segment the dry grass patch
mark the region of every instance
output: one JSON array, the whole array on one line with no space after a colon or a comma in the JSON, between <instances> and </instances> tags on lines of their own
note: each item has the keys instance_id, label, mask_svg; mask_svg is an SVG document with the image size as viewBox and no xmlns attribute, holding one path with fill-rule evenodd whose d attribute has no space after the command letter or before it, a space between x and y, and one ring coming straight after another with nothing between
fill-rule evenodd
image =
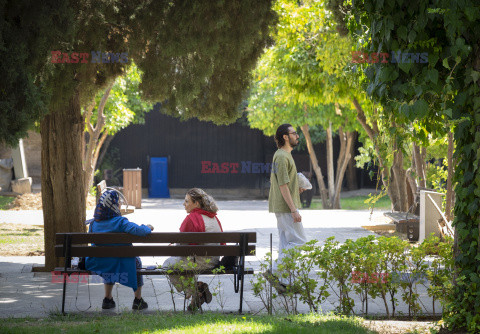
<instances>
[{"instance_id":1,"label":"dry grass patch","mask_svg":"<svg viewBox=\"0 0 480 334\"><path fill-rule=\"evenodd\" d=\"M44 229L42 225L29 225L5 223L0 223L0 256L44 256Z\"/></svg>"},{"instance_id":2,"label":"dry grass patch","mask_svg":"<svg viewBox=\"0 0 480 334\"><path fill-rule=\"evenodd\" d=\"M25 193L27 194L18 195L12 202L5 205L5 210L12 210L16 211L23 210L42 210L42 200L41 193ZM94 209L96 202L95 197L89 194L86 205L88 209Z\"/></svg>"}]
</instances>

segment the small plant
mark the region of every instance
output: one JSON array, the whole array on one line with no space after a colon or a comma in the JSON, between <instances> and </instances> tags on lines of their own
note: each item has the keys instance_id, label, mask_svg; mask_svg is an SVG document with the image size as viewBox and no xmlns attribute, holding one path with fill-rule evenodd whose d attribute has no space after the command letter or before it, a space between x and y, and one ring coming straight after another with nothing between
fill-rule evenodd
<instances>
[{"instance_id":1,"label":"small plant","mask_svg":"<svg viewBox=\"0 0 480 334\"><path fill-rule=\"evenodd\" d=\"M183 306L183 311L186 312L186 303L189 298L198 294L198 287L196 277L198 273L198 266L191 257L187 257L185 260L181 260L177 262L172 266L164 268L162 269L166 269L168 274L167 279L169 283L172 300L174 307L174 311L176 311L176 307L174 297L175 292L174 287L182 295L184 299ZM192 311L194 312L198 309L194 308L193 307Z\"/></svg>"},{"instance_id":2,"label":"small plant","mask_svg":"<svg viewBox=\"0 0 480 334\"><path fill-rule=\"evenodd\" d=\"M297 280L299 287L299 292L300 300L308 305L310 309L310 312L318 312L322 303L324 302L329 295L327 285L324 278L322 285L319 281L315 279L316 274L315 273L316 269L318 268L315 262L316 259L321 250L317 245L317 240L313 240L298 248L301 252L298 261Z\"/></svg>"},{"instance_id":3,"label":"small plant","mask_svg":"<svg viewBox=\"0 0 480 334\"><path fill-rule=\"evenodd\" d=\"M426 255L424 246L422 244L417 247L411 247L408 253L405 257L409 273L401 280L400 285L403 291L402 296L403 301L408 304L408 316L417 316L422 310L420 304L420 298L417 290L417 286L426 276L427 263L426 262Z\"/></svg>"},{"instance_id":4,"label":"small plant","mask_svg":"<svg viewBox=\"0 0 480 334\"><path fill-rule=\"evenodd\" d=\"M226 301L226 297L224 293L223 292L223 284L220 279L217 279L215 285L212 285L213 290L212 295L220 306L223 314ZM211 271L216 275L220 274L225 273L225 269L224 265L214 269Z\"/></svg>"},{"instance_id":5,"label":"small plant","mask_svg":"<svg viewBox=\"0 0 480 334\"><path fill-rule=\"evenodd\" d=\"M377 271L381 273L386 273L381 281L375 285L384 302L387 317L395 317L396 308L398 301L395 296L400 286L400 282L398 278L399 273L406 271L406 264L404 260L405 256L405 250L408 246L408 242L395 237L394 238L386 237L379 237L377 240L377 255L379 260L377 265ZM389 310L387 298L390 298L391 312Z\"/></svg>"},{"instance_id":6,"label":"small plant","mask_svg":"<svg viewBox=\"0 0 480 334\"><path fill-rule=\"evenodd\" d=\"M276 289L272 289L272 296L270 296L271 287L264 274L270 271L270 266L272 259L272 255L269 251L265 256L263 260L260 260L260 271L254 275L252 280L250 281L253 287L253 291L254 295L260 299L264 307L268 311L269 315L274 313L273 299L277 299L278 295L275 290ZM277 281L273 283L278 283Z\"/></svg>"},{"instance_id":7,"label":"small plant","mask_svg":"<svg viewBox=\"0 0 480 334\"><path fill-rule=\"evenodd\" d=\"M453 293L453 280L452 282L454 264L453 253L453 239L448 236L444 242L440 242L440 239L433 234L423 241L423 246L427 255L431 255L433 258L428 267L426 273L430 283L427 289L428 295L432 297L432 307L434 315L435 313L435 301L439 300L443 306L448 302L449 298Z\"/></svg>"},{"instance_id":8,"label":"small plant","mask_svg":"<svg viewBox=\"0 0 480 334\"><path fill-rule=\"evenodd\" d=\"M337 312L348 315L352 313L355 305L354 301L349 294L352 290L351 278L353 251L353 241L348 239L344 244L340 244L338 241L334 241L334 237L331 237L326 240L321 252L318 253L315 262L319 268L325 272L324 275L325 280L330 286L339 299L339 304L337 307ZM338 293L333 285L334 283L338 289Z\"/></svg>"},{"instance_id":9,"label":"small plant","mask_svg":"<svg viewBox=\"0 0 480 334\"><path fill-rule=\"evenodd\" d=\"M362 302L362 310L365 315L368 315L368 297L371 296L374 300L379 292L375 287L375 285L381 278L377 269L379 260L377 247L375 243L375 237L371 235L366 237L357 239L356 241L352 243L353 248L352 255L351 253L353 267L357 272L361 273L362 278L358 283L354 285L354 290L359 295Z\"/></svg>"}]
</instances>

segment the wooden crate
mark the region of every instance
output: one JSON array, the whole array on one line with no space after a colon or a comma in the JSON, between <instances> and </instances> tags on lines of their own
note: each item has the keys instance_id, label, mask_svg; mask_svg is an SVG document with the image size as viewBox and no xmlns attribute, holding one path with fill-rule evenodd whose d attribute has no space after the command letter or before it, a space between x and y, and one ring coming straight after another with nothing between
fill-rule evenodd
<instances>
[{"instance_id":1,"label":"wooden crate","mask_svg":"<svg viewBox=\"0 0 480 334\"><path fill-rule=\"evenodd\" d=\"M128 204L133 206L137 209L141 208L142 191L141 182L141 169L137 168L138 169L123 169L123 192L128 202Z\"/></svg>"}]
</instances>

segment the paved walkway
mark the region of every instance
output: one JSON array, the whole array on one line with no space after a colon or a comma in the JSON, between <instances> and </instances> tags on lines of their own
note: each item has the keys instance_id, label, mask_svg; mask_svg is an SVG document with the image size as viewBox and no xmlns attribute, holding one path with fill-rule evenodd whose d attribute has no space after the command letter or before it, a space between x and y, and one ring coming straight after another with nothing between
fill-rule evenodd
<instances>
[{"instance_id":1,"label":"paved walkway","mask_svg":"<svg viewBox=\"0 0 480 334\"><path fill-rule=\"evenodd\" d=\"M44 257L0 257L0 317L41 317L60 311L62 284L52 282L51 273L32 273L32 265L44 265ZM260 261L270 249L270 234L273 234L273 248L276 255L278 237L274 215L268 213L268 202L260 201L219 201L218 205L221 209L219 216L225 231L244 230L257 232L257 257L249 257L247 266L259 269ZM384 222L383 213L378 211L371 215L367 210L357 211L335 210L328 211L316 210L301 210L302 220L308 236L321 242L332 235L338 240L356 239L373 233L360 227ZM177 231L185 215L182 204L184 200L176 199L161 200L155 199L143 199L142 208L127 216L131 221L141 224L151 223L158 232ZM84 282L68 284L66 310L71 313L86 312L101 312L101 302L103 298L103 284L99 282L98 277L94 276L89 278L89 283ZM159 310L183 310L183 297L178 295L171 296L166 278L161 276L147 276L142 296L150 305L148 312ZM210 285L212 292L218 292L211 304L205 304L204 310L234 312L238 311L239 295L233 292L233 277L226 275L215 278L208 276L201 278ZM0 222L31 224L43 224L41 212L13 211L0 211ZM102 312L113 314L130 310L133 299L132 289L117 284L113 293L118 308ZM253 295L251 280L253 276L245 281L244 312L257 313L266 311L261 301ZM386 313L382 301L378 299L369 302L369 314L381 314ZM338 305L334 292L322 306L323 312L332 310ZM428 313L433 308L424 288L420 287L421 300ZM161 264L166 259L161 257L145 257L141 259L145 265ZM356 313L361 314L361 301L355 296ZM303 312L307 312L308 308L300 303L298 309ZM400 305L397 310L407 314L408 310ZM440 306L436 304L436 312L441 311ZM277 303L277 308L281 309L280 299Z\"/></svg>"}]
</instances>

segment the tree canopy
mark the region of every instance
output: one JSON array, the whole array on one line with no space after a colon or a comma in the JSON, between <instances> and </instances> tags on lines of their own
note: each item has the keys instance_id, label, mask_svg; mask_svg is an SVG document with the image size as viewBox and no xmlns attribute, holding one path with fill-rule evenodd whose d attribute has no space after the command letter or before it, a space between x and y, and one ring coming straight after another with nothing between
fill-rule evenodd
<instances>
[{"instance_id":1,"label":"tree canopy","mask_svg":"<svg viewBox=\"0 0 480 334\"><path fill-rule=\"evenodd\" d=\"M8 89L2 92L9 101L6 119L17 117L22 123L16 129L2 125L1 140L13 143L21 130L26 129L33 120L39 120L42 139L42 194L46 247L46 267L50 269L56 265L53 244L56 231L84 231L85 206L82 161L83 123L81 107L89 104L100 89L104 89L123 73L130 62L134 61L144 73L141 89L143 98L151 102L164 102L165 110L171 114L185 118L194 117L211 120L219 124L232 122L239 116L237 107L242 101L243 94L257 59L269 42L269 28L276 18L271 1L238 0L221 2L189 1L108 1L104 0L82 1L70 1L42 0L32 4L14 1L1 1L0 6L5 13L5 19L0 26L0 37L9 42L2 45L1 56L8 61L10 75L20 83L16 90Z\"/></svg>"}]
</instances>

